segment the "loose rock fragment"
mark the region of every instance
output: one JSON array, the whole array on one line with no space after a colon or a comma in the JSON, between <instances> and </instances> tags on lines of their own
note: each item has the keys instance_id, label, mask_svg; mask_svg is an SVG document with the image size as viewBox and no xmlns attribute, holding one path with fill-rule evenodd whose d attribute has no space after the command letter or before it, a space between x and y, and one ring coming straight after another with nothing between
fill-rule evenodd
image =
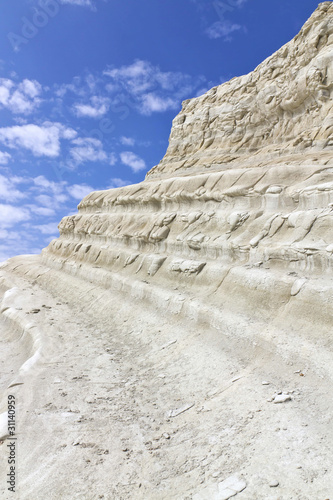
<instances>
[{"instance_id":1,"label":"loose rock fragment","mask_svg":"<svg viewBox=\"0 0 333 500\"><path fill-rule=\"evenodd\" d=\"M246 488L247 484L245 480L234 475L219 483L210 485L200 492L193 496L193 500L227 500L235 496Z\"/></svg>"},{"instance_id":2,"label":"loose rock fragment","mask_svg":"<svg viewBox=\"0 0 333 500\"><path fill-rule=\"evenodd\" d=\"M280 393L282 394L278 394L274 397L273 401L275 404L279 403L283 403L291 400L292 399L290 395L285 393Z\"/></svg>"},{"instance_id":3,"label":"loose rock fragment","mask_svg":"<svg viewBox=\"0 0 333 500\"><path fill-rule=\"evenodd\" d=\"M188 410L194 406L194 403L186 405L177 409L173 409L168 411L167 415L168 419L170 417L175 417L184 412Z\"/></svg>"}]
</instances>

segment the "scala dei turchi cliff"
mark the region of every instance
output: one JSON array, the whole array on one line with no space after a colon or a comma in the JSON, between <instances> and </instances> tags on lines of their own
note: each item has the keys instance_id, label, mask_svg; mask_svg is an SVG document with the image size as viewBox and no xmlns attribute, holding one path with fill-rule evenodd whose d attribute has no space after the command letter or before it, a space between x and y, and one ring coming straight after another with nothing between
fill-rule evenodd
<instances>
[{"instance_id":1,"label":"scala dei turchi cliff","mask_svg":"<svg viewBox=\"0 0 333 500\"><path fill-rule=\"evenodd\" d=\"M167 153L140 184L88 194L80 203L77 214L64 218L59 225L60 236L37 256L18 256L3 263L0 270L1 302L1 498L36 499L133 499L222 500L234 497L245 500L333 500L333 423L332 418L333 334L333 3L321 3L297 36L247 75L236 78L186 102L173 122ZM13 471L8 463L12 446L18 455ZM9 492L11 475L15 477L17 492Z\"/></svg>"}]
</instances>

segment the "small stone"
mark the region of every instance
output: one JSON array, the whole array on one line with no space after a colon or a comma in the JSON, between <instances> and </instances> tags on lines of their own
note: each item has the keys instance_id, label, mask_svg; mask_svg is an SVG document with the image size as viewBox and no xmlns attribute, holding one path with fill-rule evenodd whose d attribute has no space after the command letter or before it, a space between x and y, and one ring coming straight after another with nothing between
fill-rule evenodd
<instances>
[{"instance_id":1,"label":"small stone","mask_svg":"<svg viewBox=\"0 0 333 500\"><path fill-rule=\"evenodd\" d=\"M273 480L271 481L270 481L269 485L271 488L276 487L280 486L279 485L279 482L277 480Z\"/></svg>"},{"instance_id":2,"label":"small stone","mask_svg":"<svg viewBox=\"0 0 333 500\"><path fill-rule=\"evenodd\" d=\"M291 401L292 398L291 397L289 394L282 393L275 396L275 397L273 401L275 404L282 403L289 401Z\"/></svg>"},{"instance_id":3,"label":"small stone","mask_svg":"<svg viewBox=\"0 0 333 500\"><path fill-rule=\"evenodd\" d=\"M182 413L183 413L190 409L194 406L194 403L189 403L191 404L187 404L177 409L168 410L167 417L176 417Z\"/></svg>"},{"instance_id":4,"label":"small stone","mask_svg":"<svg viewBox=\"0 0 333 500\"><path fill-rule=\"evenodd\" d=\"M170 439L170 435L168 433L164 433L163 436L165 439Z\"/></svg>"},{"instance_id":5,"label":"small stone","mask_svg":"<svg viewBox=\"0 0 333 500\"><path fill-rule=\"evenodd\" d=\"M242 479L237 476L232 476L230 477L224 481L219 483L218 486L219 494L219 498L222 500L226 500L238 493L244 490L247 486L247 485L246 481Z\"/></svg>"},{"instance_id":6,"label":"small stone","mask_svg":"<svg viewBox=\"0 0 333 500\"><path fill-rule=\"evenodd\" d=\"M264 381L263 380L262 385L270 385L270 382L266 381Z\"/></svg>"}]
</instances>

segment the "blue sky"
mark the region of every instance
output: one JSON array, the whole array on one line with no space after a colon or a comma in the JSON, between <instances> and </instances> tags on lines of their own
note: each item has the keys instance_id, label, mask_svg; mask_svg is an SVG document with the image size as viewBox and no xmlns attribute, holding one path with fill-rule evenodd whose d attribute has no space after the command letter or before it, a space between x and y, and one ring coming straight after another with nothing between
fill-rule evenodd
<instances>
[{"instance_id":1,"label":"blue sky","mask_svg":"<svg viewBox=\"0 0 333 500\"><path fill-rule=\"evenodd\" d=\"M7 0L0 3L0 261L17 254L37 253L58 235L57 225L62 217L75 212L78 202L91 190L112 188L142 181L147 171L159 162L167 148L172 119L180 110L182 100L200 95L213 86L251 71L262 61L295 36L319 3L311 0L37 0Z\"/></svg>"}]
</instances>

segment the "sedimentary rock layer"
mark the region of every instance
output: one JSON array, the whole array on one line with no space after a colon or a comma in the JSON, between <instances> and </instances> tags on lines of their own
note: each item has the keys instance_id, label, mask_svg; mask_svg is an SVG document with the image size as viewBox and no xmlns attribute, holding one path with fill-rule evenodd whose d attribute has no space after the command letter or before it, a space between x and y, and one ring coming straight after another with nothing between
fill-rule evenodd
<instances>
[{"instance_id":1,"label":"sedimentary rock layer","mask_svg":"<svg viewBox=\"0 0 333 500\"><path fill-rule=\"evenodd\" d=\"M182 110L173 123L168 151L159 165L151 170L142 184L89 194L79 205L79 213L63 219L59 226L61 236L44 250L41 259L44 265L87 279L104 287L111 287L142 297L165 309L214 325L225 324L226 312L256 320L285 321L286 314L291 318L288 330L302 328L303 336L313 334L313 321L322 333L330 330L332 290L326 278L332 273L333 251L333 145L332 141L333 49L333 8L331 2L324 2L317 10L294 39L260 65L254 72L213 89L203 96L184 102Z\"/></svg>"},{"instance_id":2,"label":"sedimentary rock layer","mask_svg":"<svg viewBox=\"0 0 333 500\"><path fill-rule=\"evenodd\" d=\"M51 369L45 374L45 364L61 363L61 352L84 373L82 358L86 354L91 377L88 389L106 374L118 384L111 395L117 398L122 382L98 354L102 341L117 343L119 367L128 371L124 384L143 386L139 397L149 415L135 414L142 424L132 421L131 433L139 451L148 429L165 430L166 423L152 424L149 414L156 416L149 404L155 390L160 407L171 402L173 393L183 396L172 401L168 421L176 415L192 431L177 443L175 455L142 461L142 490L133 490L123 475L125 464L117 472L105 498L141 498L154 500L168 498L205 498L211 493L200 492L202 466L198 457L186 460L182 447L186 439L199 440L202 452L208 454L209 444L223 439L224 423L212 438L217 421L207 416L201 435L197 428L201 418L197 403L184 399L187 392L204 405L208 393L237 371L265 376L282 377L300 365L311 370L312 378L304 392L314 398L309 386L318 386L325 395L324 382L333 378L332 328L333 300L333 135L332 106L333 84L333 3L323 2L295 38L248 75L234 79L197 98L183 102L183 109L173 121L169 147L163 160L149 172L144 183L90 194L79 203L78 214L63 218L59 225L60 237L50 243L40 256L13 258L1 266L2 314L6 342L15 352L15 370L7 369L6 383L17 388L23 411L43 399L34 386L43 377L55 384ZM276 452L276 469L290 480L283 491L283 498L313 499L327 496L330 486L319 458L306 478L311 485L304 489L301 482L291 488L296 472L278 456L284 449L282 443ZM237 406L237 420L256 403L265 412L259 402L263 396L244 383L242 397L224 401L224 417ZM40 498L33 490L33 459L27 461L25 479L27 495L44 499L45 485L59 465L62 472L68 463L62 454L46 471L39 484ZM271 498L264 488L258 492L254 482L240 480L234 484L248 484L241 499ZM294 436L304 435L297 407L290 407L289 420L295 421ZM78 483L72 497L56 485L54 498L84 498ZM161 388L156 381L162 367L169 374L170 384ZM224 473L239 472L241 459L222 465ZM58 401L50 418L56 429L60 411L67 413ZM129 402L120 396L123 406L116 405L125 423ZM297 444L305 454L314 435L310 434ZM275 417L271 411L260 425L268 431ZM184 460L177 474L170 465L177 455ZM270 460L260 445L258 467ZM325 436L324 456L333 445L333 436ZM118 332L121 314L132 327ZM98 370L89 356L89 344L98 360ZM325 399L318 396L317 407L325 413ZM65 386L65 372L56 367L60 381ZM168 357L169 347L178 344L174 357ZM216 400L207 411L222 411ZM240 434L251 440L243 424ZM198 417L185 416L195 407ZM115 411L113 423L121 434ZM93 432L87 423L86 441ZM238 441L236 457L244 445ZM136 377L132 378L134 366L138 366ZM138 468L139 452L133 463ZM246 474L254 473L250 463ZM259 383L253 374L252 383ZM292 399L289 393L281 398ZM45 447L38 450L47 455Z\"/></svg>"}]
</instances>

